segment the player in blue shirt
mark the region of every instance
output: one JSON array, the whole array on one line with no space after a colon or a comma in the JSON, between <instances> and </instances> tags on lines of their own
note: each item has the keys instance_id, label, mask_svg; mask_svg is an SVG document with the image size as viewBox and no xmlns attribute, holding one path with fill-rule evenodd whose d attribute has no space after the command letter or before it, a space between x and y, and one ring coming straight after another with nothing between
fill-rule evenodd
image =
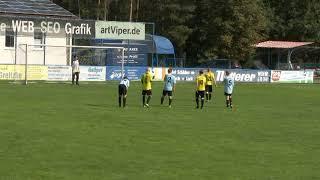
<instances>
[{"instance_id":1,"label":"player in blue shirt","mask_svg":"<svg viewBox=\"0 0 320 180\"><path fill-rule=\"evenodd\" d=\"M224 94L226 97L226 106L231 108L233 107L232 104L232 96L234 85L234 78L230 76L230 72L228 71L225 72L224 83Z\"/></svg>"},{"instance_id":2,"label":"player in blue shirt","mask_svg":"<svg viewBox=\"0 0 320 180\"><path fill-rule=\"evenodd\" d=\"M164 84L163 94L161 98L161 104L163 104L165 96L169 95L169 108L171 108L171 106L173 98L173 93L175 90L176 78L170 73L172 73L172 69L170 67L168 70L168 74L166 74L164 79L165 85Z\"/></svg>"}]
</instances>

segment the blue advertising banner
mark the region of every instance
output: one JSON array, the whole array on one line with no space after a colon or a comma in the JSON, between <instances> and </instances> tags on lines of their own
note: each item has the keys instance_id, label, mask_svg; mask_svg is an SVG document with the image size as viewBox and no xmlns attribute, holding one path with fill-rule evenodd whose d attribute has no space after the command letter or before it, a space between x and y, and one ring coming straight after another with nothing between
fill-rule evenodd
<instances>
[{"instance_id":1,"label":"blue advertising banner","mask_svg":"<svg viewBox=\"0 0 320 180\"><path fill-rule=\"evenodd\" d=\"M195 81L196 78L199 73L200 68L174 68L172 72L172 73L176 78L177 81Z\"/></svg>"},{"instance_id":2,"label":"blue advertising banner","mask_svg":"<svg viewBox=\"0 0 320 180\"><path fill-rule=\"evenodd\" d=\"M146 68L147 67L128 67L128 66L124 68L124 74L127 76L129 80L139 80L142 74L145 72ZM106 69L106 80L120 80L121 78L121 66L107 66Z\"/></svg>"},{"instance_id":3,"label":"blue advertising banner","mask_svg":"<svg viewBox=\"0 0 320 180\"><path fill-rule=\"evenodd\" d=\"M244 82L265 83L269 83L270 81L271 70L256 70L236 69L228 69L228 70L233 78L234 78L236 82ZM199 73L200 70L203 70L205 74L206 73L206 69L200 68L174 68L172 73L176 78L179 81L195 81L196 78ZM227 70L219 69L213 69L214 74L215 72L215 77L217 82L221 82L224 80L225 72ZM164 71L167 72L167 69Z\"/></svg>"},{"instance_id":4,"label":"blue advertising banner","mask_svg":"<svg viewBox=\"0 0 320 180\"><path fill-rule=\"evenodd\" d=\"M127 66L147 66L147 52L148 50L146 45L144 44L135 44L131 45L119 45L125 48L124 60L124 64ZM107 66L121 66L122 62L122 50L120 49L112 49L108 50L107 62Z\"/></svg>"},{"instance_id":5,"label":"blue advertising banner","mask_svg":"<svg viewBox=\"0 0 320 180\"><path fill-rule=\"evenodd\" d=\"M236 69L228 69L230 75L234 78L236 82L253 83L270 83L271 70L258 70ZM207 69L199 68L174 68L172 73L176 78L177 81L194 81L198 75L200 70L203 70L205 74ZM145 72L146 67L131 67L125 66L125 75L131 80L139 80L141 75ZM106 80L120 80L121 76L121 66L107 66ZM217 82L223 82L226 70L220 69L213 69L215 76ZM168 68L155 68L153 72L154 72L158 80L162 80L164 75L167 71Z\"/></svg>"}]
</instances>

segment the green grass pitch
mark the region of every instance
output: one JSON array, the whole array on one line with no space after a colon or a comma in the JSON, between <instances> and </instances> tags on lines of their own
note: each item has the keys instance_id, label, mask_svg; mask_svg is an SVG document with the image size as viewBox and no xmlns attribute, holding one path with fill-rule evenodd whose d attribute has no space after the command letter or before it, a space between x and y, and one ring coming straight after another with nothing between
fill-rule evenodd
<instances>
[{"instance_id":1,"label":"green grass pitch","mask_svg":"<svg viewBox=\"0 0 320 180\"><path fill-rule=\"evenodd\" d=\"M203 110L195 110L194 83L178 83L173 107L159 106L163 83L154 83L151 108L142 108L139 82L133 82L129 90L127 109L117 108L117 85L114 81L103 84L83 84L79 87L66 84L49 84L39 83L26 86L4 83L0 83L0 179L45 180L144 180L194 180L209 179L227 180L316 179L320 178L320 85L279 85L237 84L234 93L234 110L226 109L221 84L216 90L214 102L206 103Z\"/></svg>"}]
</instances>

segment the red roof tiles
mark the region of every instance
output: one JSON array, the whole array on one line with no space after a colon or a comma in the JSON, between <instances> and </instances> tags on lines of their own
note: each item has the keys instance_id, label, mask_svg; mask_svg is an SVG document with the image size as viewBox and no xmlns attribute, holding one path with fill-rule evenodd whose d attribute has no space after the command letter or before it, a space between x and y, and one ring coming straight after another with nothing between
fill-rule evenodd
<instances>
[{"instance_id":1,"label":"red roof tiles","mask_svg":"<svg viewBox=\"0 0 320 180\"><path fill-rule=\"evenodd\" d=\"M297 42L281 41L264 41L266 42L261 42L255 45L254 46L258 48L272 48L289 49L294 48L307 45L312 44L314 43L312 42Z\"/></svg>"}]
</instances>

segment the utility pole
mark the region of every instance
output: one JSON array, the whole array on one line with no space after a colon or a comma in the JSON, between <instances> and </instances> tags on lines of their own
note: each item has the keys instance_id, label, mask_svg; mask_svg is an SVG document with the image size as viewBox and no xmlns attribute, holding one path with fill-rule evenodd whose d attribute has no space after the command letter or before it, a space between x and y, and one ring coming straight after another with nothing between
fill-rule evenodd
<instances>
[{"instance_id":1,"label":"utility pole","mask_svg":"<svg viewBox=\"0 0 320 180\"><path fill-rule=\"evenodd\" d=\"M139 16L139 12L140 0L137 0L136 5L136 21L138 21Z\"/></svg>"},{"instance_id":2,"label":"utility pole","mask_svg":"<svg viewBox=\"0 0 320 180\"><path fill-rule=\"evenodd\" d=\"M100 18L100 13L101 9L100 8L101 0L98 0L98 2L96 12L96 19L99 20Z\"/></svg>"},{"instance_id":3,"label":"utility pole","mask_svg":"<svg viewBox=\"0 0 320 180\"><path fill-rule=\"evenodd\" d=\"M81 17L81 13L80 4L80 0L78 0L78 15L80 19Z\"/></svg>"},{"instance_id":4,"label":"utility pole","mask_svg":"<svg viewBox=\"0 0 320 180\"><path fill-rule=\"evenodd\" d=\"M130 0L130 12L129 21L131 22L132 21L132 17L133 5L133 0Z\"/></svg>"},{"instance_id":5,"label":"utility pole","mask_svg":"<svg viewBox=\"0 0 320 180\"><path fill-rule=\"evenodd\" d=\"M109 4L108 0L105 0L104 3L104 19L106 22L107 18L107 17L109 9Z\"/></svg>"}]
</instances>

